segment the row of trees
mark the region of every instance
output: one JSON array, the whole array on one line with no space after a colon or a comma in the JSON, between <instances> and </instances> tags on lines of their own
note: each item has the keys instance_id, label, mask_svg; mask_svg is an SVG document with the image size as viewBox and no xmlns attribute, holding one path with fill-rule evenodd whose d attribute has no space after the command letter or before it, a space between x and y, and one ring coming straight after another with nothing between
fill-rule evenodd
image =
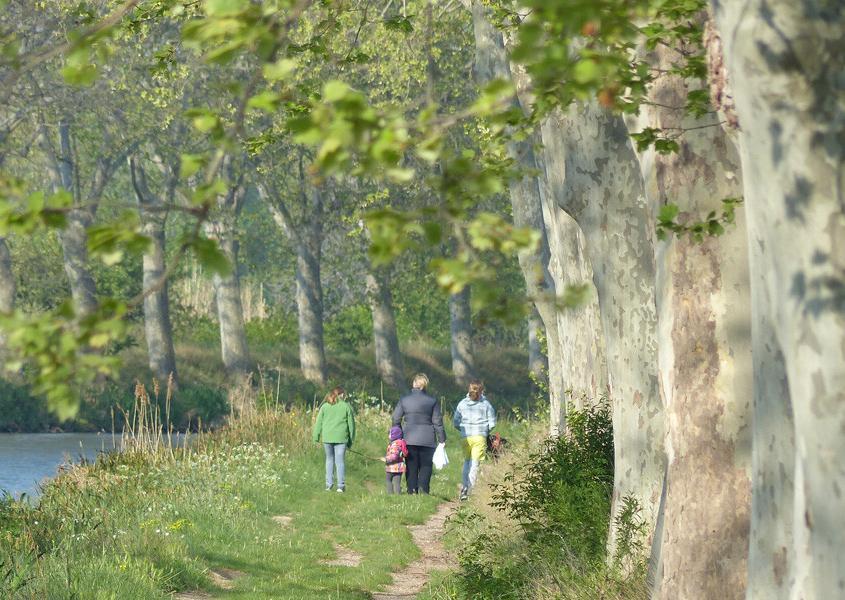
<instances>
[{"instance_id":1,"label":"row of trees","mask_svg":"<svg viewBox=\"0 0 845 600\"><path fill-rule=\"evenodd\" d=\"M614 515L625 497L636 497L651 534L653 597L815 598L838 594L844 579L835 565L845 537L835 515L842 512L842 462L837 458L845 416L845 368L842 290L842 94L832 73L844 65L834 40L843 33L843 11L811 3L716 3L708 15L703 4L681 17L685 6L662 3L649 27L609 32L614 16L576 6L563 17L541 2L528 2L526 7L499 9L520 21L511 45L490 22L492 12L473 3L478 73L512 78L522 109L535 117L540 153L511 148L511 156L539 174L510 186L515 218L546 231L540 250L521 257L548 334L553 430L564 428L566 407L608 385L614 413L615 463ZM573 81L555 80L549 52L527 58L537 33L526 24L545 19L545 33L559 33L575 58ZM574 277L591 277L598 302L578 308L578 318L542 305L559 294ZM589 71L606 68L619 48L632 62L606 77ZM717 110L700 111L696 104L702 90L708 91ZM578 100L577 83L594 89L596 99ZM609 45L596 50L595 38Z\"/></svg>"},{"instance_id":2,"label":"row of trees","mask_svg":"<svg viewBox=\"0 0 845 600\"><path fill-rule=\"evenodd\" d=\"M186 252L192 252L212 275L223 366L235 380L252 371L241 302L240 242L251 234L242 216L249 201L276 224L278 234L295 253L295 298L298 317L300 365L306 379L325 385L327 374L324 334L323 248L330 236L335 251L349 253L355 266L347 275L371 309L376 367L385 384L402 389L406 384L392 300L391 282L394 266L367 257L370 231L364 221L365 212L381 206L424 208L433 192L425 181L393 183L344 176L322 177L314 170L314 150L291 139L282 116L273 115L256 95L249 108L236 106L222 90L257 66L249 59L206 62L184 41L181 28L204 12L196 3L147 3L128 13L128 23L110 33L107 62L95 67L86 63L83 48L65 59L59 55L21 74L22 64L9 69L4 152L8 179L39 191L27 198L39 219L55 218L71 303L62 309L71 315L64 332L84 333L83 321L102 322L115 310L96 286L98 262L110 267L134 251L142 253L141 281L119 291L124 310L142 309L150 371L162 380L178 372L171 320L169 285L180 272ZM390 34L405 22L396 8L390 15L367 15L368 8L361 14L342 10L334 16L344 22L316 31L316 24L332 11L319 9L300 23L298 35L312 47L299 50L295 84L315 94L324 80L345 72L376 101L411 107L419 94L437 94L455 105L475 92L458 84L468 40L453 17L435 38L422 32ZM110 5L82 15L83 8L58 4L41 13L14 1L5 8L4 26L31 55L72 36L81 19L97 28L96 17ZM462 385L474 374L469 288L450 295L454 376ZM206 154L221 134L222 123L213 108L238 119L244 142L213 155L222 178L213 181L202 178L210 159ZM13 313L16 282L4 237L2 288L9 293L2 312ZM8 233L19 246L32 227L12 203ZM292 59L263 70L270 81L294 72ZM436 247L419 249L423 256L450 255L452 242L445 238ZM106 346L93 331L78 338L79 346ZM437 54L437 68L413 58L424 49ZM13 352L26 355L26 340L19 340ZM32 328L31 316L19 312L18 321ZM397 62L380 55L387 43ZM26 265L19 265L18 272L28 276Z\"/></svg>"},{"instance_id":3,"label":"row of trees","mask_svg":"<svg viewBox=\"0 0 845 600\"><path fill-rule=\"evenodd\" d=\"M567 408L608 395L613 408L615 452L614 516L628 499L636 500L649 532L654 597L821 598L841 592L845 472L840 457L845 423L845 267L842 263L845 209L842 199L842 10L828 3L649 1L480 3L301 3L211 0L131 3L130 25L73 48L62 73L73 82L93 84L82 93L57 81L54 69L32 70L25 52L13 71L18 101L6 113L20 147L40 148L54 196L18 205L7 222L21 230L60 214L65 267L78 313L68 322L78 349L99 346L127 306L98 303L85 269L88 251L107 260L147 239L143 293L151 355L166 365L166 263L160 240L162 214L178 213L187 225L174 253L194 252L213 271L224 365L235 373L248 366L237 275L237 219L249 195L257 193L296 250L301 363L309 378L323 379L320 256L326 222L341 215L368 252L366 262L380 373L388 382L401 372L389 296L389 260L407 251L428 252L438 281L450 296L456 375L470 374L467 291L472 285L476 310L494 316L537 315L545 331L553 435L565 430ZM92 227L94 213L110 179L127 158L145 235L123 223ZM43 322L18 320L16 350L51 367L61 359L78 371L103 365L84 352L53 357L19 331L45 330ZM517 253L530 303L519 302L496 285L505 255ZM87 106L111 106L111 113L67 112L83 96ZM46 31L33 22L29 33L36 41ZM88 82L96 63L108 75ZM114 52L104 63L95 54L104 47ZM18 7L22 24L34 15Z\"/></svg>"}]
</instances>

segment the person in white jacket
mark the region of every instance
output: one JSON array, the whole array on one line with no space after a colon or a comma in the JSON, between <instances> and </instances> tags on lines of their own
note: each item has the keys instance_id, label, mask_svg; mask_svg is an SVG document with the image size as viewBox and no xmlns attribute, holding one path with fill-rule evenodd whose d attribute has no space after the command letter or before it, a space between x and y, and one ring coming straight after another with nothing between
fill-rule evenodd
<instances>
[{"instance_id":1,"label":"person in white jacket","mask_svg":"<svg viewBox=\"0 0 845 600\"><path fill-rule=\"evenodd\" d=\"M464 460L462 479L461 500L466 500L470 491L476 482L480 462L486 457L487 437L496 424L496 411L484 395L484 387L482 381L474 380L470 383L467 396L459 402L453 416L453 426L460 431L463 440Z\"/></svg>"}]
</instances>

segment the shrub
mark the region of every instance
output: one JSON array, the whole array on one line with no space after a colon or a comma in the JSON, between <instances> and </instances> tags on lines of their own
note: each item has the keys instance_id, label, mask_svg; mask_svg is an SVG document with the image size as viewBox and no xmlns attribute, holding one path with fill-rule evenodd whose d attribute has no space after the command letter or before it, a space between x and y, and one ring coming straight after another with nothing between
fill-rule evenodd
<instances>
[{"instance_id":1,"label":"shrub","mask_svg":"<svg viewBox=\"0 0 845 600\"><path fill-rule=\"evenodd\" d=\"M618 556L610 562L605 561L605 545L608 531L613 480L613 452L611 415L607 403L568 414L566 435L543 442L538 449L516 446L506 463L487 468L485 475L490 485L480 487L451 520L448 537L456 545L460 568L420 597L426 600L508 598L516 600L565 599L643 600L648 597L643 562ZM628 502L614 525L623 554L641 550L642 521L635 503Z\"/></svg>"},{"instance_id":2,"label":"shrub","mask_svg":"<svg viewBox=\"0 0 845 600\"><path fill-rule=\"evenodd\" d=\"M278 311L270 317L265 319L255 319L246 323L245 327L248 340L251 345L270 347L281 346L296 346L298 338L298 326L296 316Z\"/></svg>"},{"instance_id":3,"label":"shrub","mask_svg":"<svg viewBox=\"0 0 845 600\"><path fill-rule=\"evenodd\" d=\"M342 309L325 323L325 342L328 347L343 350L353 351L370 343L373 337L373 328L372 317L369 307L363 304L357 304Z\"/></svg>"},{"instance_id":4,"label":"shrub","mask_svg":"<svg viewBox=\"0 0 845 600\"><path fill-rule=\"evenodd\" d=\"M531 454L523 467L508 474L503 483L495 486L493 492L493 506L505 512L522 527L529 541L540 545L564 543L571 553L583 561L595 561L603 557L609 523L609 513L613 482L613 446L610 410L605 402L579 412L572 411L567 420L567 433L558 437L547 440L539 451Z\"/></svg>"},{"instance_id":5,"label":"shrub","mask_svg":"<svg viewBox=\"0 0 845 600\"><path fill-rule=\"evenodd\" d=\"M47 429L55 423L55 419L46 409L46 403L32 396L29 389L25 386L0 379L0 431L8 432L25 431L42 431Z\"/></svg>"},{"instance_id":6,"label":"shrub","mask_svg":"<svg viewBox=\"0 0 845 600\"><path fill-rule=\"evenodd\" d=\"M171 421L174 427L181 429L197 426L201 420L203 427L219 422L229 412L229 408L225 393L221 389L195 384L182 384L173 394L171 409ZM163 399L159 400L163 406Z\"/></svg>"}]
</instances>

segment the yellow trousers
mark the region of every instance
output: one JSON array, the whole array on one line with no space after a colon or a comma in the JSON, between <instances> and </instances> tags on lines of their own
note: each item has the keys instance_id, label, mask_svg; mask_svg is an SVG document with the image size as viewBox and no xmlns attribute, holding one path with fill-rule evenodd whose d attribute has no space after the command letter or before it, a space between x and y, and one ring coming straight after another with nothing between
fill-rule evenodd
<instances>
[{"instance_id":1,"label":"yellow trousers","mask_svg":"<svg viewBox=\"0 0 845 600\"><path fill-rule=\"evenodd\" d=\"M463 439L463 448L465 460L470 460L479 461L483 460L486 456L487 438L484 436L477 435L479 436L469 436Z\"/></svg>"}]
</instances>

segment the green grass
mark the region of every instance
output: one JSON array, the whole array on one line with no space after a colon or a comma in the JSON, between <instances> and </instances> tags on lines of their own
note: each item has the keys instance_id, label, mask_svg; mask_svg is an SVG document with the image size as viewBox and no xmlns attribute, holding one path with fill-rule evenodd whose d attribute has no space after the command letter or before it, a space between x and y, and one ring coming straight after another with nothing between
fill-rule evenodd
<instances>
[{"instance_id":1,"label":"green grass","mask_svg":"<svg viewBox=\"0 0 845 600\"><path fill-rule=\"evenodd\" d=\"M256 388L265 388L269 396L283 398L287 406L309 406L336 384L361 396L384 398L386 404L393 405L405 391L383 387L375 371L372 345L368 345L354 350L327 348L329 384L323 389L304 379L300 373L297 343L272 343L260 338L250 340ZM148 369L142 334L138 332L139 342L122 350L120 356L124 364L115 380L103 382L84 392L79 415L75 420L63 423L48 411L42 398L32 397L26 385L0 381L0 431L46 431L57 428L67 431L111 431L113 407L131 398L135 380L151 385L152 377ZM181 336L176 345L180 387L174 400L173 422L178 429L197 424L199 417L205 425L218 426L228 414L225 399L228 386L220 358L219 341ZM504 416L517 406L524 413L534 411L534 389L527 374L527 355L523 349L479 346L476 353L479 374L486 383L490 399ZM421 371L430 375L430 393L443 400L447 409L453 409L466 392L452 380L450 350L423 339L402 345L406 379Z\"/></svg>"},{"instance_id":2,"label":"green grass","mask_svg":"<svg viewBox=\"0 0 845 600\"><path fill-rule=\"evenodd\" d=\"M612 457L612 436L609 413L598 407L581 413L569 413L569 434L551 443L542 443L546 429L539 423L509 437L513 443L506 458L483 468L479 484L470 497L451 518L444 541L457 558L453 570L436 574L416 600L644 600L650 596L645 581L645 557L644 533L634 512L628 522L615 524L618 535L631 541L627 552L620 556L621 563L606 560L604 549L609 522L612 467L606 463L608 452Z\"/></svg>"},{"instance_id":3,"label":"green grass","mask_svg":"<svg viewBox=\"0 0 845 600\"><path fill-rule=\"evenodd\" d=\"M454 497L461 469L457 459L432 480L432 496L388 496L383 490L383 465L354 454L347 454L347 492L343 495L323 490L323 450L309 440L311 414L294 411L257 416L197 442L196 451L171 457L160 454L113 455L92 466L72 470L47 486L39 504L34 507L8 499L0 504L0 597L15 599L140 599L169 598L174 591L202 588L221 598L367 598L369 593L388 583L392 572L418 556L406 525L423 522L443 499ZM354 449L374 458L382 455L389 416L370 408L359 414L360 433ZM322 566L319 561L333 558L335 542L363 555L360 567ZM215 589L206 571L220 567L243 572L230 591ZM294 519L286 528L271 520L274 515L289 515ZM448 447L453 458L460 455L454 430Z\"/></svg>"}]
</instances>

